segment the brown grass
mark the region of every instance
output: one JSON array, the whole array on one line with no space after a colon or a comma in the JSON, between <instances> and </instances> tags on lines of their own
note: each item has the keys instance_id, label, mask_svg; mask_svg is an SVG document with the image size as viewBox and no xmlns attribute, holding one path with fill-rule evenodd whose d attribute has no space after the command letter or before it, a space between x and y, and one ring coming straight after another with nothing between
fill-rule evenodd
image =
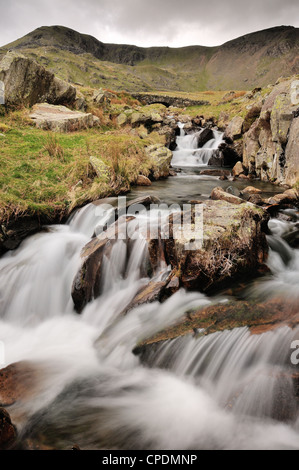
<instances>
[{"instance_id":1,"label":"brown grass","mask_svg":"<svg viewBox=\"0 0 299 470\"><path fill-rule=\"evenodd\" d=\"M49 133L46 139L46 142L44 146L44 150L48 153L50 157L58 158L59 160L64 161L64 150L60 144L56 134L52 133Z\"/></svg>"}]
</instances>

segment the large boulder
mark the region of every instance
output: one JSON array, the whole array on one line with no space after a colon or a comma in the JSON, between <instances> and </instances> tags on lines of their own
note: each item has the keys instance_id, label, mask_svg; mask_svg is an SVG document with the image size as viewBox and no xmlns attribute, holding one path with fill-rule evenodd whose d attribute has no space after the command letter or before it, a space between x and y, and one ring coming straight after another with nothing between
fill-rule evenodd
<instances>
[{"instance_id":1,"label":"large boulder","mask_svg":"<svg viewBox=\"0 0 299 470\"><path fill-rule=\"evenodd\" d=\"M72 104L76 98L76 88L60 79L33 60L14 52L8 52L0 62L0 80L5 84L5 105L12 106L24 105L31 106L37 103L46 102L53 104Z\"/></svg>"},{"instance_id":2,"label":"large boulder","mask_svg":"<svg viewBox=\"0 0 299 470\"><path fill-rule=\"evenodd\" d=\"M232 141L237 139L241 137L242 135L242 131L244 122L243 118L239 116L235 116L229 123L225 131L224 135L224 139L226 138Z\"/></svg>"},{"instance_id":3,"label":"large boulder","mask_svg":"<svg viewBox=\"0 0 299 470\"><path fill-rule=\"evenodd\" d=\"M169 240L165 240L166 252L166 258L176 272L180 274L180 282L184 287L204 291L218 286L232 277L247 273L254 272L263 264L267 257L268 248L264 232L269 218L264 210L246 202L238 205L223 201L207 201L203 206L203 234L202 245L197 249L190 250L186 249L194 239L194 233L190 233L190 241L187 235L181 239L172 235L174 226L181 223L180 214L171 215L171 235Z\"/></svg>"},{"instance_id":4,"label":"large boulder","mask_svg":"<svg viewBox=\"0 0 299 470\"><path fill-rule=\"evenodd\" d=\"M214 134L212 129L208 128L205 128L202 130L197 134L196 133L197 145L198 148L202 148L207 142L214 138Z\"/></svg>"},{"instance_id":5,"label":"large boulder","mask_svg":"<svg viewBox=\"0 0 299 470\"><path fill-rule=\"evenodd\" d=\"M158 180L169 176L171 160L173 155L171 151L167 148L162 145L164 144L155 144L145 148L145 152L152 161L153 165L152 175L155 180Z\"/></svg>"},{"instance_id":6,"label":"large boulder","mask_svg":"<svg viewBox=\"0 0 299 470\"><path fill-rule=\"evenodd\" d=\"M137 185L140 186L151 186L152 183L151 182L146 176L142 175L138 175L136 182Z\"/></svg>"},{"instance_id":7,"label":"large boulder","mask_svg":"<svg viewBox=\"0 0 299 470\"><path fill-rule=\"evenodd\" d=\"M98 123L99 119L90 113L84 113L77 111L73 111L64 106L53 105L46 103L34 105L30 117L38 128L51 131L60 132L68 132L77 131L81 129L91 128Z\"/></svg>"}]
</instances>

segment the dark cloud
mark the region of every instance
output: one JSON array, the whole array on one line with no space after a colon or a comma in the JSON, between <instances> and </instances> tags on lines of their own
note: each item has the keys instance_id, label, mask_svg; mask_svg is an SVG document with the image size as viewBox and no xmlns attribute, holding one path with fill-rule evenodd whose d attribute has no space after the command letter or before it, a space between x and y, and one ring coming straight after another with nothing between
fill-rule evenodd
<instances>
[{"instance_id":1,"label":"dark cloud","mask_svg":"<svg viewBox=\"0 0 299 470\"><path fill-rule=\"evenodd\" d=\"M88 0L83 1L73 0L0 0L0 44L4 45L40 26L58 24L70 27L79 31L90 34L105 42L127 43L144 46L157 45L179 46L195 44L206 45L217 45L246 33L279 25L288 25L299 26L299 7L298 0L232 0Z\"/></svg>"}]
</instances>

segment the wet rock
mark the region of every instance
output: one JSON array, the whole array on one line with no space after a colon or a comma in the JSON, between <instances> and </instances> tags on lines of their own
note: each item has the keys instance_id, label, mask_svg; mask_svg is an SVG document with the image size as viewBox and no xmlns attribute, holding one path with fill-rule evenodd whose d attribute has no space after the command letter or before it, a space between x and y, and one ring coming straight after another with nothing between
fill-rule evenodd
<instances>
[{"instance_id":1,"label":"wet rock","mask_svg":"<svg viewBox=\"0 0 299 470\"><path fill-rule=\"evenodd\" d=\"M246 200L246 201L259 206L262 206L266 203L260 194L252 194L246 193L243 195L243 199Z\"/></svg>"},{"instance_id":2,"label":"wet rock","mask_svg":"<svg viewBox=\"0 0 299 470\"><path fill-rule=\"evenodd\" d=\"M83 249L81 253L82 264L73 282L71 293L75 308L78 313L81 313L86 304L99 295L100 291L102 269L102 264L104 255L108 256L112 248L119 238L119 234L128 221L135 219L131 216L125 216L120 223L115 223L108 227L106 231L100 234L89 242Z\"/></svg>"},{"instance_id":3,"label":"wet rock","mask_svg":"<svg viewBox=\"0 0 299 470\"><path fill-rule=\"evenodd\" d=\"M16 427L12 424L11 419L9 414L4 408L0 408L0 450L4 450L8 449L12 446L15 441L17 437Z\"/></svg>"},{"instance_id":4,"label":"wet rock","mask_svg":"<svg viewBox=\"0 0 299 470\"><path fill-rule=\"evenodd\" d=\"M177 324L172 327L162 331L153 337L146 340L141 344L144 346L149 346L181 336L192 334L194 330L202 331L201 335L207 335L212 334L218 331L230 330L242 327L249 327L252 334L257 335L281 327L282 325L297 326L299 321L298 307L293 305L289 305L285 299L274 299L263 302L255 302L242 300L212 305L194 311L186 317L180 320ZM297 386L299 391L299 380L296 374Z\"/></svg>"},{"instance_id":5,"label":"wet rock","mask_svg":"<svg viewBox=\"0 0 299 470\"><path fill-rule=\"evenodd\" d=\"M295 189L290 189L281 194L277 194L266 201L266 203L271 205L276 204L280 205L287 204L294 204L298 203L299 199L299 195L297 190Z\"/></svg>"},{"instance_id":6,"label":"wet rock","mask_svg":"<svg viewBox=\"0 0 299 470\"><path fill-rule=\"evenodd\" d=\"M214 153L209 162L209 166L218 166L233 167L237 162L241 160L242 154L239 148L239 144L229 144L226 142L222 142L219 146L218 151Z\"/></svg>"},{"instance_id":7,"label":"wet rock","mask_svg":"<svg viewBox=\"0 0 299 470\"><path fill-rule=\"evenodd\" d=\"M179 290L180 286L180 280L178 276L177 275L173 275L167 284L165 288L165 291L167 295L168 296L172 295Z\"/></svg>"},{"instance_id":8,"label":"wet rock","mask_svg":"<svg viewBox=\"0 0 299 470\"><path fill-rule=\"evenodd\" d=\"M37 383L37 379L39 372L38 368L35 364L28 362L22 361L10 365L5 368L0 370L0 405L5 407L10 406L19 401L24 401L27 397L32 395L34 389Z\"/></svg>"},{"instance_id":9,"label":"wet rock","mask_svg":"<svg viewBox=\"0 0 299 470\"><path fill-rule=\"evenodd\" d=\"M242 195L247 194L260 194L262 191L259 189L252 186L249 186L247 187L243 190L241 192Z\"/></svg>"},{"instance_id":10,"label":"wet rock","mask_svg":"<svg viewBox=\"0 0 299 470\"><path fill-rule=\"evenodd\" d=\"M233 176L238 177L242 174L245 174L245 169L242 163L243 162L237 162L232 171Z\"/></svg>"},{"instance_id":11,"label":"wet rock","mask_svg":"<svg viewBox=\"0 0 299 470\"><path fill-rule=\"evenodd\" d=\"M25 216L17 219L9 221L7 224L3 224L0 228L0 256L7 251L16 249L26 237L34 234L41 230L43 221L36 218Z\"/></svg>"},{"instance_id":12,"label":"wet rock","mask_svg":"<svg viewBox=\"0 0 299 470\"><path fill-rule=\"evenodd\" d=\"M42 103L34 106L30 117L37 127L46 130L58 132L70 132L93 127L99 120L89 113L84 113L77 111L73 111L63 106L59 106Z\"/></svg>"},{"instance_id":13,"label":"wet rock","mask_svg":"<svg viewBox=\"0 0 299 470\"><path fill-rule=\"evenodd\" d=\"M151 186L152 183L151 182L146 176L142 175L138 175L136 183L139 186Z\"/></svg>"},{"instance_id":14,"label":"wet rock","mask_svg":"<svg viewBox=\"0 0 299 470\"><path fill-rule=\"evenodd\" d=\"M124 315L128 313L133 309L141 305L150 303L161 300L163 295L164 289L166 285L166 281L150 281L146 286L142 287L134 298L127 307L123 310L122 314Z\"/></svg>"},{"instance_id":15,"label":"wet rock","mask_svg":"<svg viewBox=\"0 0 299 470\"><path fill-rule=\"evenodd\" d=\"M197 141L197 147L200 148L201 148L208 142L212 139L214 138L214 134L212 130L213 129L205 128L203 130L198 133L198 135L196 135Z\"/></svg>"},{"instance_id":16,"label":"wet rock","mask_svg":"<svg viewBox=\"0 0 299 470\"><path fill-rule=\"evenodd\" d=\"M216 200L225 201L229 203L239 205L244 203L244 200L234 195L227 192L222 188L220 187L216 187L218 188L214 188L210 196L212 200Z\"/></svg>"},{"instance_id":17,"label":"wet rock","mask_svg":"<svg viewBox=\"0 0 299 470\"><path fill-rule=\"evenodd\" d=\"M200 172L200 175L215 176L223 176L227 177L231 176L231 172L230 170L220 169L205 169Z\"/></svg>"},{"instance_id":18,"label":"wet rock","mask_svg":"<svg viewBox=\"0 0 299 470\"><path fill-rule=\"evenodd\" d=\"M241 194L241 192L234 186L230 186L226 188L225 192L229 194L233 195L239 198L240 198Z\"/></svg>"}]
</instances>

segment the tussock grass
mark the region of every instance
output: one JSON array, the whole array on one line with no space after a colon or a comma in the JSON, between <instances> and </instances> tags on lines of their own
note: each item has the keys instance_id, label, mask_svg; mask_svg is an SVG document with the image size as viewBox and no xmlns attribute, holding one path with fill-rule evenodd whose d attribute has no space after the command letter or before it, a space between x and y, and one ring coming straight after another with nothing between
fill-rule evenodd
<instances>
[{"instance_id":1,"label":"tussock grass","mask_svg":"<svg viewBox=\"0 0 299 470\"><path fill-rule=\"evenodd\" d=\"M4 223L13 217L23 214L33 214L56 220L58 215L66 215L75 207L89 201L127 190L136 179L139 173L148 174L150 165L144 153L144 143L138 136L130 134L129 130L116 130L110 127L108 131L103 128L94 128L66 134L50 133L34 127L27 117L27 111L17 111L0 118L0 126L4 131L0 137L0 223ZM105 183L97 177L90 164L89 159L91 155L98 157L111 167L112 180L110 184Z\"/></svg>"}]
</instances>

